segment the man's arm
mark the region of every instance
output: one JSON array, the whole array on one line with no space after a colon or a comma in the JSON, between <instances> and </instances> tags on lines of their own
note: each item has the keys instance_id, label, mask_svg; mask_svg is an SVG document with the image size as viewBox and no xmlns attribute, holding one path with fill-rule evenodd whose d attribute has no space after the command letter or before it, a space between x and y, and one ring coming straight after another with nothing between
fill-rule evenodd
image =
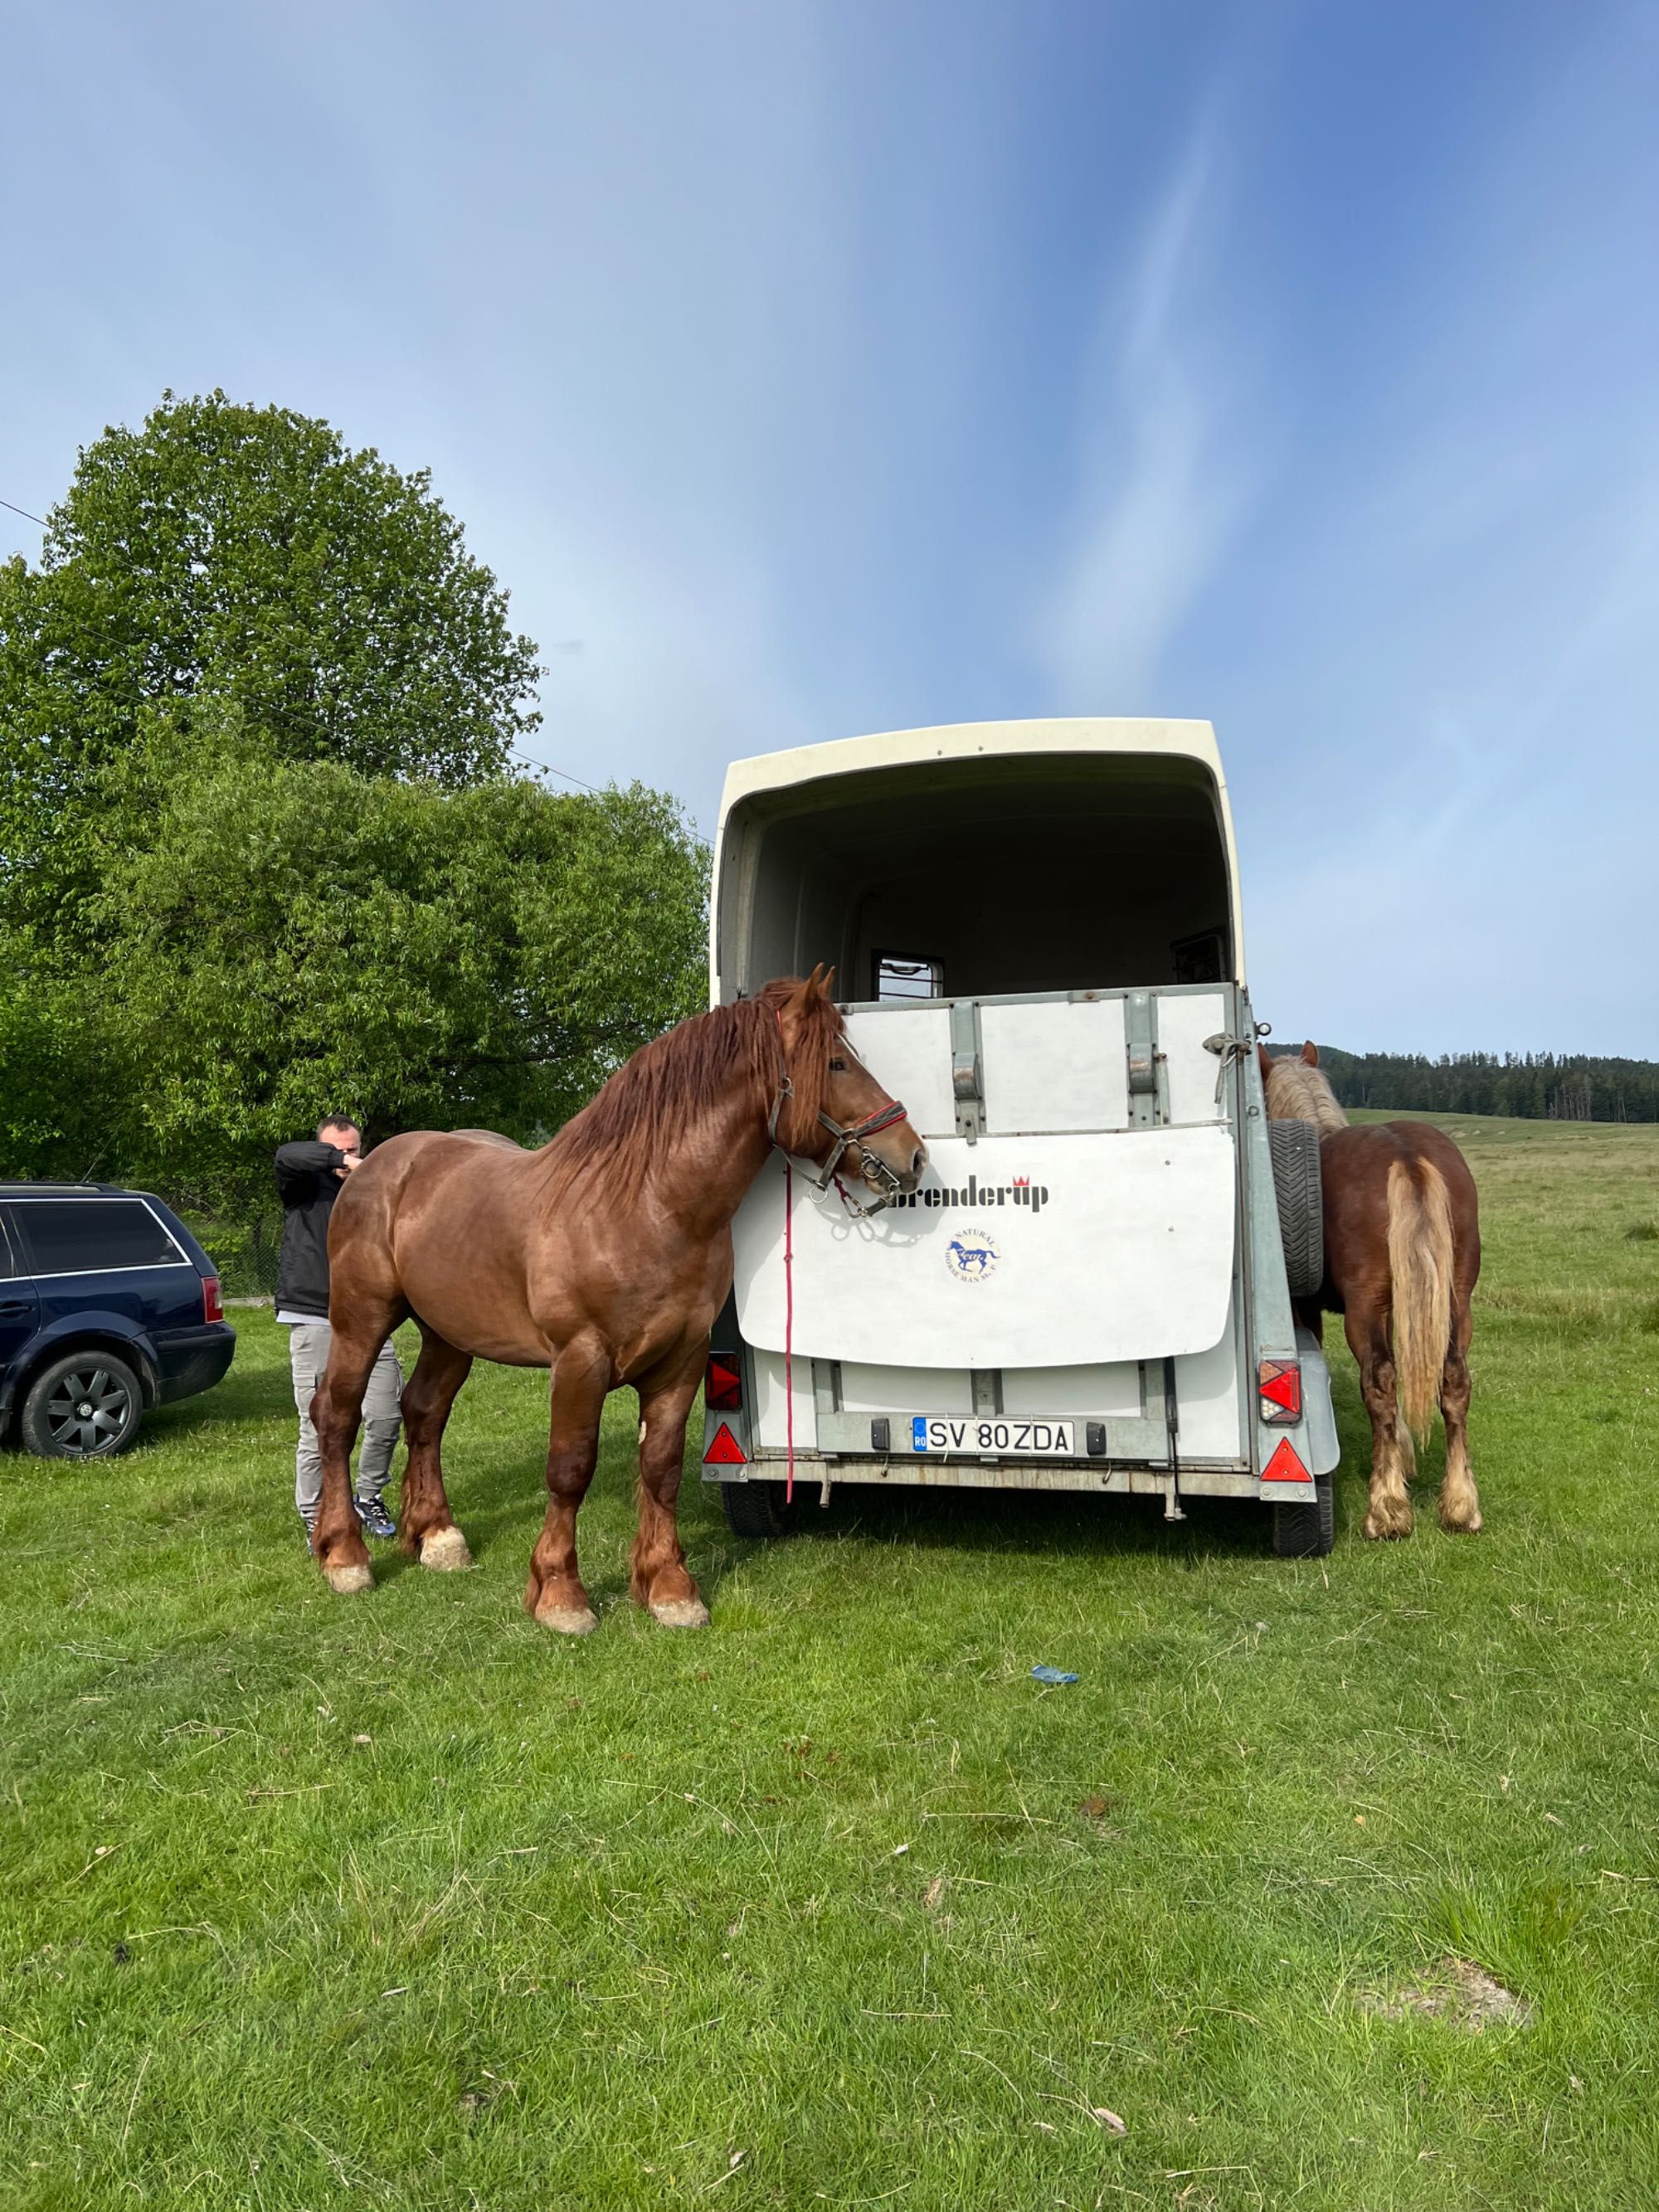
<instances>
[{"instance_id":1,"label":"man's arm","mask_svg":"<svg viewBox=\"0 0 1659 2212\"><path fill-rule=\"evenodd\" d=\"M303 1200L312 1195L318 1181L323 1175L336 1171L347 1164L345 1154L336 1146L319 1139L295 1141L279 1147L276 1154L276 1179L278 1191L284 1201Z\"/></svg>"}]
</instances>

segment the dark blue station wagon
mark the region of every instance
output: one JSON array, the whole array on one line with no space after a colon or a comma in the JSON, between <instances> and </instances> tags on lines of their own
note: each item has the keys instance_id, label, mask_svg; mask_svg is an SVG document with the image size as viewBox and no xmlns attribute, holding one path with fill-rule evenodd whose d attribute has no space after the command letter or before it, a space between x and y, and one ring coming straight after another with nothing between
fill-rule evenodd
<instances>
[{"instance_id":1,"label":"dark blue station wagon","mask_svg":"<svg viewBox=\"0 0 1659 2212\"><path fill-rule=\"evenodd\" d=\"M224 1322L218 1279L210 1260L169 1208L154 1196L112 1186L0 1182L0 1429L42 1456L81 1459L109 1455L132 1441L147 1408L205 1391L223 1378L234 1355L235 1331Z\"/></svg>"}]
</instances>

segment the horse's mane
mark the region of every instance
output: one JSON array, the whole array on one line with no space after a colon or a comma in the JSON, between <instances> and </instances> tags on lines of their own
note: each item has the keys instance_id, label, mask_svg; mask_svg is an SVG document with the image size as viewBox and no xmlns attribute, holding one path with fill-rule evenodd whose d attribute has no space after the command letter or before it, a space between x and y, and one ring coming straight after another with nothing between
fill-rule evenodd
<instances>
[{"instance_id":1,"label":"horse's mane","mask_svg":"<svg viewBox=\"0 0 1659 2212\"><path fill-rule=\"evenodd\" d=\"M1297 1058L1286 1057L1274 1060L1265 1086L1269 1120L1297 1118L1312 1121L1322 1134L1349 1125L1322 1070Z\"/></svg>"},{"instance_id":2,"label":"horse's mane","mask_svg":"<svg viewBox=\"0 0 1659 2212\"><path fill-rule=\"evenodd\" d=\"M720 1101L736 1079L746 1082L763 1110L777 1095L786 1066L778 1012L800 987L797 978L769 982L756 998L722 1006L686 1020L635 1052L545 1148L554 1182L565 1191L601 1170L620 1192L637 1191L690 1123ZM832 1051L842 1031L842 1016L830 1000L814 991L806 998L804 1024L788 1067L794 1094L783 1101L777 1136L787 1150L809 1151L817 1139Z\"/></svg>"}]
</instances>

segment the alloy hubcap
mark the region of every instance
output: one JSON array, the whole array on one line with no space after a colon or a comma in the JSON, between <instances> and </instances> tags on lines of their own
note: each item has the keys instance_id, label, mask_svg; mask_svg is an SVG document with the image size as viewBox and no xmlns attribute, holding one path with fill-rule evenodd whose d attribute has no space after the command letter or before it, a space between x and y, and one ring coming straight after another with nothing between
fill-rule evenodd
<instances>
[{"instance_id":1,"label":"alloy hubcap","mask_svg":"<svg viewBox=\"0 0 1659 2212\"><path fill-rule=\"evenodd\" d=\"M130 1424L132 1407L128 1389L108 1370L100 1367L67 1375L57 1392L47 1401L47 1426L54 1442L76 1454L88 1455L106 1448L122 1436Z\"/></svg>"}]
</instances>

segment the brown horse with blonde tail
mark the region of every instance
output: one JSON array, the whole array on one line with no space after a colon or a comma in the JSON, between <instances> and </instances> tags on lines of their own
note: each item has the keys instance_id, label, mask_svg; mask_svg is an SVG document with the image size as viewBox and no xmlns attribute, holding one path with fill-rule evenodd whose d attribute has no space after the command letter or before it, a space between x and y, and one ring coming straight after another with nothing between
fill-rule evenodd
<instances>
[{"instance_id":1,"label":"brown horse with blonde tail","mask_svg":"<svg viewBox=\"0 0 1659 2212\"><path fill-rule=\"evenodd\" d=\"M1325 1279L1319 1297L1297 1316L1319 1334L1324 1310L1341 1313L1374 1435L1370 1502L1362 1532L1369 1538L1405 1536L1413 1526L1407 1482L1416 1472L1413 1443L1426 1443L1437 1404L1445 1420L1446 1456L1438 1517L1446 1530L1474 1533L1483 1525L1468 1448L1471 1303L1480 1261L1477 1192L1459 1148L1431 1125L1406 1121L1363 1127L1349 1125L1319 1064L1316 1048L1307 1042L1297 1060L1260 1054L1269 1118L1310 1120L1320 1133Z\"/></svg>"},{"instance_id":2,"label":"brown horse with blonde tail","mask_svg":"<svg viewBox=\"0 0 1659 2212\"><path fill-rule=\"evenodd\" d=\"M775 1145L829 1171L843 1161L883 1201L917 1186L927 1151L904 1114L851 1052L823 969L685 1022L635 1054L549 1145L532 1152L489 1132L410 1133L379 1146L340 1190L330 1230L331 1345L327 1370L312 1403L325 1473L313 1547L328 1583L340 1593L368 1589L373 1575L349 1494L349 1462L369 1370L392 1329L412 1315L422 1346L402 1400L409 1455L402 1486L402 1546L440 1571L472 1564L445 1491L439 1449L450 1410L475 1358L552 1370L547 1516L532 1556L525 1606L543 1626L574 1635L597 1626L576 1563L576 1516L594 1470L605 1396L626 1384L640 1395L639 1524L631 1555L630 1595L665 1626L698 1626L709 1618L679 1543L676 1515L688 1417L704 1372L710 1328L733 1279L732 1218Z\"/></svg>"}]
</instances>

